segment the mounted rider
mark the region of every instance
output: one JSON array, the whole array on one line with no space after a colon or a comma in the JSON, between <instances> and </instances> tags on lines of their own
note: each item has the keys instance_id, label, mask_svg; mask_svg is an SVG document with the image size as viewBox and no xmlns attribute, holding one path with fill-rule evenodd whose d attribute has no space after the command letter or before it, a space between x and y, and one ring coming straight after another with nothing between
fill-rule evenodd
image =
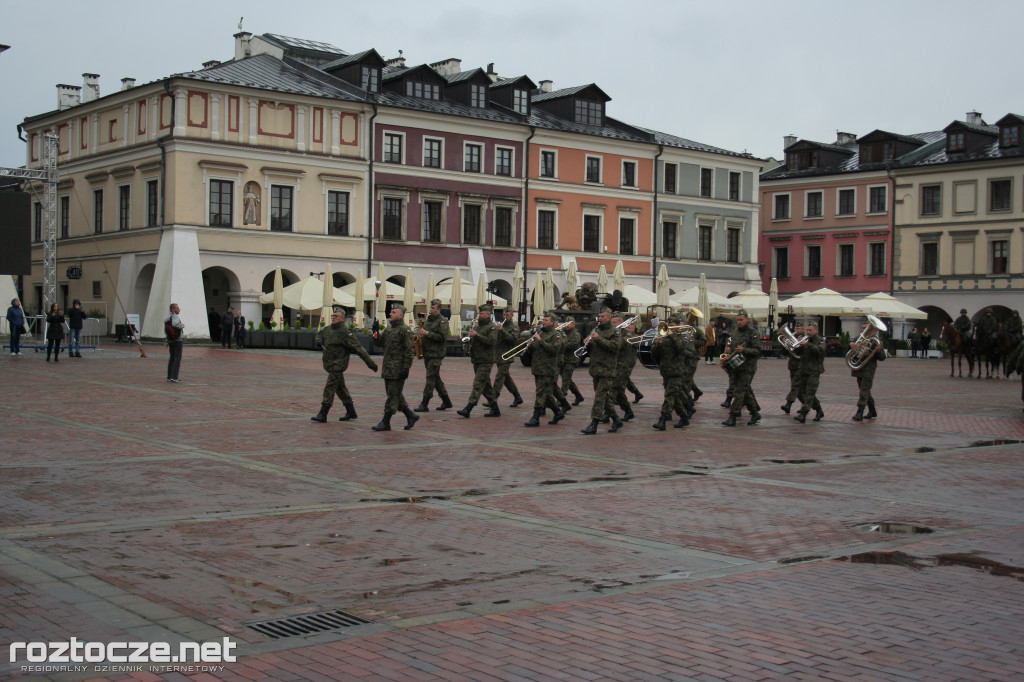
<instances>
[{"instance_id":1,"label":"mounted rider","mask_svg":"<svg viewBox=\"0 0 1024 682\"><path fill-rule=\"evenodd\" d=\"M961 338L962 346L967 350L973 349L973 338L972 334L973 324L968 316L966 309L961 309L959 317L954 321L953 326L959 333Z\"/></svg>"}]
</instances>

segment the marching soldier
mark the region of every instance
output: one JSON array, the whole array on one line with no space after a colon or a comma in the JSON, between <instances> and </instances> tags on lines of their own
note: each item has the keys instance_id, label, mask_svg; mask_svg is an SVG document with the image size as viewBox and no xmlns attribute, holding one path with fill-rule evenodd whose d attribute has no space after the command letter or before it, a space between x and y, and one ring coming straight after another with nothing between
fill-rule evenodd
<instances>
[{"instance_id":1,"label":"marching soldier","mask_svg":"<svg viewBox=\"0 0 1024 682\"><path fill-rule=\"evenodd\" d=\"M751 415L747 425L756 425L760 420L761 416L754 398L751 384L757 369L757 361L761 353L759 335L753 327L753 322L742 308L736 316L737 328L731 336L732 356L743 355L744 361L737 367L732 368L730 375L730 388L732 395L730 401L730 415L722 424L730 427L734 427L745 405Z\"/></svg>"},{"instance_id":2,"label":"marching soldier","mask_svg":"<svg viewBox=\"0 0 1024 682\"><path fill-rule=\"evenodd\" d=\"M383 346L382 374L385 384L387 396L384 414L381 421L371 428L376 431L391 431L390 421L393 414L401 412L408 418L404 430L411 429L419 418L409 407L403 395L404 386L415 356L411 330L404 322L405 308L400 305L394 305L389 314L389 323L374 340L375 344Z\"/></svg>"},{"instance_id":3,"label":"marching soldier","mask_svg":"<svg viewBox=\"0 0 1024 682\"><path fill-rule=\"evenodd\" d=\"M591 423L581 431L585 436L597 433L597 425L603 417L608 416L612 422L611 432L616 432L623 424L614 410L614 386L618 356L623 341L618 331L611 323L612 311L604 307L598 315L598 325L587 338L588 351L591 359L589 369L594 385L594 402L591 412Z\"/></svg>"},{"instance_id":4,"label":"marching soldier","mask_svg":"<svg viewBox=\"0 0 1024 682\"><path fill-rule=\"evenodd\" d=\"M493 383L494 400L497 401L503 387L508 389L512 394L514 399L509 407L515 408L524 402L510 372L511 365L514 359L503 360L502 356L511 348L519 343L519 331L518 324L515 319L515 310L504 310L504 320L497 327L497 344L495 350L495 360L497 367Z\"/></svg>"},{"instance_id":5,"label":"marching soldier","mask_svg":"<svg viewBox=\"0 0 1024 682\"><path fill-rule=\"evenodd\" d=\"M859 391L857 410L852 419L856 421L861 421L866 418L871 419L877 417L874 400L871 391L878 362L884 361L887 355L879 343L869 358L859 369L851 370L851 375L856 377ZM873 326L865 324L864 328L868 328L868 337L878 332ZM850 345L851 349L857 349L857 343L851 340ZM866 416L863 414L866 406L868 411Z\"/></svg>"},{"instance_id":6,"label":"marching soldier","mask_svg":"<svg viewBox=\"0 0 1024 682\"><path fill-rule=\"evenodd\" d=\"M539 426L539 420L549 406L555 416L548 424L556 424L566 415L561 403L557 383L559 375L559 365L564 343L563 335L556 329L554 314L548 311L542 318L540 330L533 335L530 347L532 352L531 369L535 382L536 392L532 418L523 425L530 427Z\"/></svg>"},{"instance_id":7,"label":"marching soldier","mask_svg":"<svg viewBox=\"0 0 1024 682\"><path fill-rule=\"evenodd\" d=\"M659 370L663 380L664 398L659 419L652 427L658 430L665 430L667 421L671 419L674 410L681 419L673 427L682 428L689 425L689 410L684 400L685 388L684 376L687 370L687 363L698 356L694 343L685 339L681 334L670 333L666 335L656 337L652 350L653 355L659 362ZM679 324L680 319L677 315L669 316L668 325Z\"/></svg>"},{"instance_id":8,"label":"marching soldier","mask_svg":"<svg viewBox=\"0 0 1024 682\"><path fill-rule=\"evenodd\" d=\"M790 389L785 399L787 401L781 407L782 411L789 415L793 403L799 398L800 390L800 378L801 356L799 350L794 349L794 353L787 353L788 357L788 370L790 378ZM794 336L799 337L804 334L804 327L801 325L795 327L793 331Z\"/></svg>"},{"instance_id":9,"label":"marching soldier","mask_svg":"<svg viewBox=\"0 0 1024 682\"><path fill-rule=\"evenodd\" d=\"M824 371L825 346L824 341L818 334L817 321L811 320L806 325L807 336L798 344L802 347L801 356L800 377L799 381L801 390L799 398L801 402L801 407L794 419L803 424L810 410L814 409L816 413L812 421L819 421L823 418L824 414L816 394L820 380L820 376Z\"/></svg>"},{"instance_id":10,"label":"marching soldier","mask_svg":"<svg viewBox=\"0 0 1024 682\"><path fill-rule=\"evenodd\" d=\"M500 412L491 383L490 372L495 363L495 350L499 333L491 318L493 308L489 303L478 307L478 318L473 329L467 334L471 337L470 356L474 371L474 381L467 405L456 413L467 419L482 395L488 402L489 412L485 413L485 417L500 416Z\"/></svg>"},{"instance_id":11,"label":"marching soldier","mask_svg":"<svg viewBox=\"0 0 1024 682\"><path fill-rule=\"evenodd\" d=\"M581 343L580 334L575 328L575 318L571 316L567 319L568 324L563 331L564 339L562 361L560 372L561 376L560 394L562 398L566 400L570 392L574 394L575 399L572 405L579 405L584 399L573 379L573 373L579 361L575 354Z\"/></svg>"},{"instance_id":12,"label":"marching soldier","mask_svg":"<svg viewBox=\"0 0 1024 682\"><path fill-rule=\"evenodd\" d=\"M686 363L687 371L684 377L684 393L687 398L693 397L688 404L691 417L695 409L695 402L703 395L703 391L695 385L695 375L699 361L699 349L706 344L706 334L699 323L703 316L701 312L695 307L690 307L686 323L694 329L692 345L698 352L698 356L687 359Z\"/></svg>"},{"instance_id":13,"label":"marching soldier","mask_svg":"<svg viewBox=\"0 0 1024 682\"><path fill-rule=\"evenodd\" d=\"M453 406L444 383L440 376L441 365L446 355L446 344L448 332L448 321L441 313L442 303L440 299L433 299L430 304L429 313L417 332L422 339L423 349L423 360L426 372L426 381L421 402L413 411L418 412L429 412L428 404L435 390L443 403L435 409L441 412Z\"/></svg>"},{"instance_id":14,"label":"marching soldier","mask_svg":"<svg viewBox=\"0 0 1024 682\"><path fill-rule=\"evenodd\" d=\"M323 369L329 374L324 388L320 412L310 419L315 422L325 423L336 394L346 408L346 414L340 417L338 421L346 421L358 418L353 402L345 384L344 377L352 353L356 353L373 372L378 372L378 366L344 323L344 314L340 307L335 307L331 315L331 324L319 330L314 343L323 349L322 358Z\"/></svg>"},{"instance_id":15,"label":"marching soldier","mask_svg":"<svg viewBox=\"0 0 1024 682\"><path fill-rule=\"evenodd\" d=\"M631 378L631 374L637 363L637 345L625 342L625 338L637 335L636 325L631 325L624 328L622 332L624 342L621 346L616 367L616 380L614 384L614 401L623 411L623 421L631 421L635 417L625 393L629 386L633 386L632 392L638 396L634 402L638 402L643 396L636 390ZM624 320L624 316L628 313L614 313L611 321L612 325L620 325Z\"/></svg>"}]
</instances>

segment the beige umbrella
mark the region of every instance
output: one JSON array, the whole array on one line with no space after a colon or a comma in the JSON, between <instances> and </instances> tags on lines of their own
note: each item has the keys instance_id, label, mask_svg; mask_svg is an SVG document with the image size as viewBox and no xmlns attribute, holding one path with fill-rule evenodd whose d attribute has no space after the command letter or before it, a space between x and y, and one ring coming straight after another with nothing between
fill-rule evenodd
<instances>
[{"instance_id":1,"label":"beige umbrella","mask_svg":"<svg viewBox=\"0 0 1024 682\"><path fill-rule=\"evenodd\" d=\"M578 273L575 258L573 258L569 263L566 273L566 287L565 292L571 295L575 295L575 293L578 288Z\"/></svg>"},{"instance_id":2,"label":"beige umbrella","mask_svg":"<svg viewBox=\"0 0 1024 682\"><path fill-rule=\"evenodd\" d=\"M553 310L555 306L554 297L555 288L552 268L547 268L544 285L544 311Z\"/></svg>"},{"instance_id":3,"label":"beige umbrella","mask_svg":"<svg viewBox=\"0 0 1024 682\"><path fill-rule=\"evenodd\" d=\"M657 296L655 293L636 285L625 285L622 290L623 296L629 300L629 312L633 314L645 313L648 307L657 303Z\"/></svg>"},{"instance_id":4,"label":"beige umbrella","mask_svg":"<svg viewBox=\"0 0 1024 682\"><path fill-rule=\"evenodd\" d=\"M477 286L476 284L475 303L478 306L488 301L488 295L486 289L486 283L484 274L481 272L478 276Z\"/></svg>"},{"instance_id":5,"label":"beige umbrella","mask_svg":"<svg viewBox=\"0 0 1024 682\"><path fill-rule=\"evenodd\" d=\"M375 284L375 293L374 318L380 322L382 326L386 324L387 320L386 310L387 290L387 282L383 262L379 262Z\"/></svg>"},{"instance_id":6,"label":"beige umbrella","mask_svg":"<svg viewBox=\"0 0 1024 682\"><path fill-rule=\"evenodd\" d=\"M280 266L277 266L275 272L274 280L273 299L274 311L271 318L271 327L279 330L283 328L283 279Z\"/></svg>"},{"instance_id":7,"label":"beige umbrella","mask_svg":"<svg viewBox=\"0 0 1024 682\"><path fill-rule=\"evenodd\" d=\"M462 337L461 317L462 297L462 284L460 268L456 267L454 272L454 276L451 281L450 294L450 331L453 336Z\"/></svg>"},{"instance_id":8,"label":"beige umbrella","mask_svg":"<svg viewBox=\"0 0 1024 682\"><path fill-rule=\"evenodd\" d=\"M772 277L769 292L769 317L768 324L770 329L774 329L776 325L774 317L778 315L779 310L778 285L776 277Z\"/></svg>"},{"instance_id":9,"label":"beige umbrella","mask_svg":"<svg viewBox=\"0 0 1024 682\"><path fill-rule=\"evenodd\" d=\"M412 327L415 319L413 309L416 302L416 298L413 281L413 272L411 268L407 268L407 273L405 281L403 302L406 312L404 319L406 324Z\"/></svg>"},{"instance_id":10,"label":"beige umbrella","mask_svg":"<svg viewBox=\"0 0 1024 682\"><path fill-rule=\"evenodd\" d=\"M710 312L715 313L734 313L742 306L738 303L734 302L736 299L728 299L723 296L707 290L705 277L705 284L704 289L707 299ZM672 296L670 299L673 305L684 307L694 306L700 309L699 303L699 299L701 295L701 288L699 285L687 289Z\"/></svg>"},{"instance_id":11,"label":"beige umbrella","mask_svg":"<svg viewBox=\"0 0 1024 682\"><path fill-rule=\"evenodd\" d=\"M517 262L514 269L512 280L512 297L510 302L511 308L517 312L517 320L518 318L518 313L522 303L522 292L525 280L522 264L521 262Z\"/></svg>"},{"instance_id":12,"label":"beige umbrella","mask_svg":"<svg viewBox=\"0 0 1024 682\"><path fill-rule=\"evenodd\" d=\"M325 293L325 282L315 275L284 288L281 292L281 301L283 306L308 313L319 312L324 308ZM354 305L354 299L349 293L331 286L331 299L334 304L349 306ZM274 302L275 292L261 294L260 303L270 303Z\"/></svg>"},{"instance_id":13,"label":"beige umbrella","mask_svg":"<svg viewBox=\"0 0 1024 682\"><path fill-rule=\"evenodd\" d=\"M353 296L355 309L354 322L357 328L361 329L366 328L364 308L365 310L364 299L365 279L361 267L357 272L357 278L353 285Z\"/></svg>"},{"instance_id":14,"label":"beige umbrella","mask_svg":"<svg viewBox=\"0 0 1024 682\"><path fill-rule=\"evenodd\" d=\"M322 307L320 313L320 318L321 326L326 326L330 321L334 303L334 298L333 275L331 266L328 262L325 267L324 277L322 291Z\"/></svg>"},{"instance_id":15,"label":"beige umbrella","mask_svg":"<svg viewBox=\"0 0 1024 682\"><path fill-rule=\"evenodd\" d=\"M425 299L429 309L430 302L437 298L435 279L433 272L431 272L428 277L427 293Z\"/></svg>"},{"instance_id":16,"label":"beige umbrella","mask_svg":"<svg viewBox=\"0 0 1024 682\"><path fill-rule=\"evenodd\" d=\"M732 303L746 310L749 316L754 319L759 321L766 320L768 315L768 304L769 296L758 289L748 289L728 299Z\"/></svg>"},{"instance_id":17,"label":"beige umbrella","mask_svg":"<svg viewBox=\"0 0 1024 682\"><path fill-rule=\"evenodd\" d=\"M597 288L599 293L604 294L610 293L608 290L608 277L604 263L599 268L597 279Z\"/></svg>"},{"instance_id":18,"label":"beige umbrella","mask_svg":"<svg viewBox=\"0 0 1024 682\"><path fill-rule=\"evenodd\" d=\"M536 275L533 293L532 312L532 324L536 326L544 310L544 289L542 276L539 270Z\"/></svg>"},{"instance_id":19,"label":"beige umbrella","mask_svg":"<svg viewBox=\"0 0 1024 682\"><path fill-rule=\"evenodd\" d=\"M870 313L856 301L827 288L823 288L779 302L782 307L792 306L795 313L800 315L841 316L863 316Z\"/></svg>"},{"instance_id":20,"label":"beige umbrella","mask_svg":"<svg viewBox=\"0 0 1024 682\"><path fill-rule=\"evenodd\" d=\"M706 274L702 272L700 276L698 287L698 295L695 307L700 311L703 316L705 323L710 322L710 307L709 294L707 287Z\"/></svg>"},{"instance_id":21,"label":"beige umbrella","mask_svg":"<svg viewBox=\"0 0 1024 682\"><path fill-rule=\"evenodd\" d=\"M883 292L879 292L868 296L858 301L862 308L871 310L864 314L872 314L878 317L887 317L895 319L927 319L927 313L902 302Z\"/></svg>"},{"instance_id":22,"label":"beige umbrella","mask_svg":"<svg viewBox=\"0 0 1024 682\"><path fill-rule=\"evenodd\" d=\"M618 260L613 271L613 289L625 292L626 283L623 265L621 260Z\"/></svg>"},{"instance_id":23,"label":"beige umbrella","mask_svg":"<svg viewBox=\"0 0 1024 682\"><path fill-rule=\"evenodd\" d=\"M662 264L659 269L658 276L656 282L656 304L659 306L670 307L670 283L666 265Z\"/></svg>"},{"instance_id":24,"label":"beige umbrella","mask_svg":"<svg viewBox=\"0 0 1024 682\"><path fill-rule=\"evenodd\" d=\"M504 308L508 306L508 300L494 294L485 292L483 299L478 301L477 284L467 280L460 280L460 286L462 294L461 299L462 305L466 307L474 307L484 303L489 302L496 308ZM449 280L436 285L435 289L438 298L442 300L448 300L454 280Z\"/></svg>"}]
</instances>

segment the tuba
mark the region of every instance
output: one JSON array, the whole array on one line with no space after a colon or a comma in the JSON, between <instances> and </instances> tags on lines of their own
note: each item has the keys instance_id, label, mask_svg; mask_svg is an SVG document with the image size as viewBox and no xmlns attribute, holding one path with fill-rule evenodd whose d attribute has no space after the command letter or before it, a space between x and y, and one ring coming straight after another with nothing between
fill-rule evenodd
<instances>
[{"instance_id":1,"label":"tuba","mask_svg":"<svg viewBox=\"0 0 1024 682\"><path fill-rule=\"evenodd\" d=\"M790 325L786 324L780 328L780 333L777 337L778 342L793 358L800 358L799 349L799 345L807 338L806 334L798 338L792 333Z\"/></svg>"},{"instance_id":2,"label":"tuba","mask_svg":"<svg viewBox=\"0 0 1024 682\"><path fill-rule=\"evenodd\" d=\"M422 359L424 355L424 344L423 337L418 331L423 328L423 322L422 318L417 318L417 324L413 336L415 355L417 359Z\"/></svg>"},{"instance_id":3,"label":"tuba","mask_svg":"<svg viewBox=\"0 0 1024 682\"><path fill-rule=\"evenodd\" d=\"M877 348L881 347L881 342L878 338L878 332L887 332L887 326L878 318L872 315L867 315L868 324L863 330L855 342L855 347L846 354L846 362L851 369L856 371L864 367L873 355Z\"/></svg>"}]
</instances>

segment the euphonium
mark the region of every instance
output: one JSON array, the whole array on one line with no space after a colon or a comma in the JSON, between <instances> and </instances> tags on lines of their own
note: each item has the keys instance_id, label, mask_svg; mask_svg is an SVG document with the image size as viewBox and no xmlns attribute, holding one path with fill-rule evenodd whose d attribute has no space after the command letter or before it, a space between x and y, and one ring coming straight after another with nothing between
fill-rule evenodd
<instances>
[{"instance_id":1,"label":"euphonium","mask_svg":"<svg viewBox=\"0 0 1024 682\"><path fill-rule=\"evenodd\" d=\"M850 350L845 357L849 367L854 370L858 370L868 363L876 348L881 347L881 342L877 337L877 333L887 331L887 326L878 318L872 315L867 315L868 324L854 343L856 347Z\"/></svg>"},{"instance_id":2,"label":"euphonium","mask_svg":"<svg viewBox=\"0 0 1024 682\"><path fill-rule=\"evenodd\" d=\"M796 358L800 357L798 352L801 342L807 338L805 334L798 339L792 332L788 323L780 328L780 333L777 338L778 341L792 357Z\"/></svg>"},{"instance_id":3,"label":"euphonium","mask_svg":"<svg viewBox=\"0 0 1024 682\"><path fill-rule=\"evenodd\" d=\"M422 318L417 318L417 324L414 333L414 345L415 355L417 359L422 359L424 354L424 345L423 336L418 332L423 326L423 322Z\"/></svg>"}]
</instances>

